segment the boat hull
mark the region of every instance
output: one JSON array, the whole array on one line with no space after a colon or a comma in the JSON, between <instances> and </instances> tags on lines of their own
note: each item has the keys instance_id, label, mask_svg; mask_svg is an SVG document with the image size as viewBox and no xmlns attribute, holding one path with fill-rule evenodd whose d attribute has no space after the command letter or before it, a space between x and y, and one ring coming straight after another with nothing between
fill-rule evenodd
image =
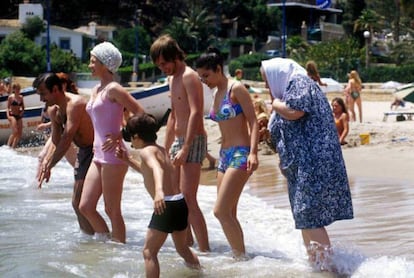
<instances>
[{"instance_id":1,"label":"boat hull","mask_svg":"<svg viewBox=\"0 0 414 278\"><path fill-rule=\"evenodd\" d=\"M158 119L162 119L167 110L171 108L170 92L168 82L160 85L156 85L146 88L128 88L130 93L143 107L146 112L152 114ZM29 87L22 90L21 94L24 96L24 102L26 107L23 119L23 140L30 139L41 136L40 132L36 131L36 127L41 121L41 114L44 107L44 103L40 101L39 96L34 88ZM0 97L0 144L5 144L11 132L10 125L6 115L7 107L7 96ZM204 96L204 114L208 113L213 97L213 91L203 84ZM86 98L90 98L90 90L86 90L87 93L83 94Z\"/></svg>"},{"instance_id":2,"label":"boat hull","mask_svg":"<svg viewBox=\"0 0 414 278\"><path fill-rule=\"evenodd\" d=\"M154 86L147 88L141 88L134 90L130 91L130 93L143 107L146 112L154 115L157 119L161 119L167 110L171 108L171 103L169 86L166 82L165 84ZM214 91L203 84L204 106L203 111L205 115L208 114L213 98L213 93Z\"/></svg>"},{"instance_id":3,"label":"boat hull","mask_svg":"<svg viewBox=\"0 0 414 278\"><path fill-rule=\"evenodd\" d=\"M40 132L36 130L37 125L41 123L41 116L44 105L41 106L26 108L24 112L23 121L23 129L22 142L38 138L39 140L43 140L43 136ZM6 144L9 136L10 136L11 132L10 124L7 118L7 109L2 109L0 112L0 144Z\"/></svg>"}]
</instances>

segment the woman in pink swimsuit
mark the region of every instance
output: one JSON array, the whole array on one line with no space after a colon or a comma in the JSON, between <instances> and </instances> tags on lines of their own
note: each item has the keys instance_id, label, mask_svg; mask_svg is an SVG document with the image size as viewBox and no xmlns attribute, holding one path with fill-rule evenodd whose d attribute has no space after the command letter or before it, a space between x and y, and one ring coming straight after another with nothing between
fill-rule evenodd
<instances>
[{"instance_id":1,"label":"woman in pink swimsuit","mask_svg":"<svg viewBox=\"0 0 414 278\"><path fill-rule=\"evenodd\" d=\"M94 127L94 157L86 176L80 203L80 210L91 224L96 232L95 236L99 239L108 239L110 234L107 224L97 210L97 204L102 194L105 206L105 210L112 224L111 240L124 243L126 239L125 226L121 211L121 201L124 179L128 166L115 157L115 150L118 145L123 145L121 131L124 107L133 114L145 112L140 104L118 83L114 81L114 75L122 61L122 56L118 49L109 42L104 42L92 48L89 67L92 72L92 76L100 77L100 84L94 87L86 109L90 116Z\"/></svg>"}]
</instances>

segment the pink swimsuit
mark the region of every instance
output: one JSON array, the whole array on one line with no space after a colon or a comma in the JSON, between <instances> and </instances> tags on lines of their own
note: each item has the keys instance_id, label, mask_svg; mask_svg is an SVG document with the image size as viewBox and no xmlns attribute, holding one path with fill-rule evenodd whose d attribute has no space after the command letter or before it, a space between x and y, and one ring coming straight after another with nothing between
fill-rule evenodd
<instances>
[{"instance_id":1,"label":"pink swimsuit","mask_svg":"<svg viewBox=\"0 0 414 278\"><path fill-rule=\"evenodd\" d=\"M109 134L116 135L120 133L123 114L123 106L116 102L112 102L107 95L107 85L96 97L94 100L90 99L86 106L86 110L90 116L94 127L94 156L93 161L95 162L107 164L123 164L123 162L115 157L115 149L111 151L103 151L102 146Z\"/></svg>"}]
</instances>

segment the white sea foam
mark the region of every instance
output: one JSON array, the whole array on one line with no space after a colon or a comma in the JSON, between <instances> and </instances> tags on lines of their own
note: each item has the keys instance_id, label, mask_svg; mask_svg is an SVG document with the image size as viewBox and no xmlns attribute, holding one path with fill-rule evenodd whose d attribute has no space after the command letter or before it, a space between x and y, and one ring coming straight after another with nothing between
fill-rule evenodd
<instances>
[{"instance_id":1,"label":"white sea foam","mask_svg":"<svg viewBox=\"0 0 414 278\"><path fill-rule=\"evenodd\" d=\"M144 277L144 266L141 252L143 247L148 223L151 217L153 204L142 183L142 176L132 170L127 173L125 182L122 207L127 229L127 245L101 243L80 232L71 204L71 196L73 188L73 172L68 163L60 163L53 169L52 178L48 185L40 190L29 185L34 176L37 160L35 156L17 152L8 148L0 147L0 163L6 167L1 167L0 202L0 233L1 259L0 272L2 277ZM176 252L170 236L160 251L161 277L331 277L330 274L317 272L309 265L300 232L295 229L290 210L285 208L278 208L262 199L248 193L247 189L242 193L238 208L238 216L244 232L247 254L251 259L244 261L234 261L230 248L219 223L212 213L217 191L214 186L200 186L198 197L200 206L206 218L212 253L198 253L203 269L201 274L185 267L183 261ZM385 255L399 252L397 250L383 249L384 256L365 256L361 250L363 246L357 246L344 238L333 238L333 255L332 260L338 272L347 277L414 277L414 262L408 255ZM357 220L375 213L368 208L356 214ZM361 236L368 231L357 227L352 227ZM104 213L103 202L99 201L98 210ZM412 211L413 207L404 201L405 209ZM377 233L385 232L379 227L375 227ZM348 227L348 234L353 231Z\"/></svg>"}]
</instances>

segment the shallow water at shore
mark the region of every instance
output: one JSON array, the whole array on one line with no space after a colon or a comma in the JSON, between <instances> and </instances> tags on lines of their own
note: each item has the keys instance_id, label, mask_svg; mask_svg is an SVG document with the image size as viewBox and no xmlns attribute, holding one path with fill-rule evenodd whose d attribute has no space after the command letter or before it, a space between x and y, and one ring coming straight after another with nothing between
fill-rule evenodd
<instances>
[{"instance_id":1,"label":"shallow water at shore","mask_svg":"<svg viewBox=\"0 0 414 278\"><path fill-rule=\"evenodd\" d=\"M68 163L62 161L53 169L52 180L39 191L34 180L36 162L35 151L15 151L3 146L0 149L0 212L0 277L145 277L141 252L151 212L152 202L142 185L142 177L132 170L127 173L123 198L123 211L127 229L127 245L97 242L90 237L80 233L71 204L71 197L73 181L72 170ZM275 159L274 167L268 162L251 177L240 199L238 214L243 228L247 251L251 259L247 261L235 261L219 224L212 213L216 191L215 186L201 186L198 199L207 221L212 252L208 254L198 254L204 269L200 272L184 268L182 259L175 252L172 241L168 239L159 256L162 277L336 277L332 274L316 272L309 266L299 231L295 230L289 206L285 181L278 171L275 156L266 156L270 160ZM355 215L355 219L337 222L328 227L335 253L334 260L341 277L414 277L414 242L412 238L411 228L414 221L413 209L414 189L409 181L350 177ZM214 184L214 171L202 170L202 184ZM103 211L102 202L98 208Z\"/></svg>"}]
</instances>

